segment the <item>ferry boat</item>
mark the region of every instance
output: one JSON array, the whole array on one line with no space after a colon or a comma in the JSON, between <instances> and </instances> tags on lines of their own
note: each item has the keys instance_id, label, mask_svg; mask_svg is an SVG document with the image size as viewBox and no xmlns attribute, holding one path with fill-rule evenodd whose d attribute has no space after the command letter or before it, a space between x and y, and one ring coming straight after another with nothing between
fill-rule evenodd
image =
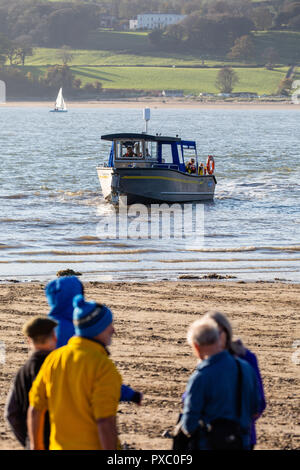
<instances>
[{"instance_id":1,"label":"ferry boat","mask_svg":"<svg viewBox=\"0 0 300 470\"><path fill-rule=\"evenodd\" d=\"M195 141L184 140L177 136L173 137L145 133L119 133L102 135L101 139L112 142L108 162L102 166L96 167L103 195L106 200L114 204L119 204L121 196L127 196L127 204L142 203L148 204L157 202L178 203L213 200L215 187L217 183L214 173L214 158L209 155L205 165L199 161Z\"/></svg>"}]
</instances>

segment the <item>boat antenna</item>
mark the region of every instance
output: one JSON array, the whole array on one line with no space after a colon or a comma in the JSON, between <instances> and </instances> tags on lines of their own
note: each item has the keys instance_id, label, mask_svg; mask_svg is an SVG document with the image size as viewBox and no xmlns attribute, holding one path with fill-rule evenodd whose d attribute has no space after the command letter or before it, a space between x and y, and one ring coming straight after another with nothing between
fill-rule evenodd
<instances>
[{"instance_id":1,"label":"boat antenna","mask_svg":"<svg viewBox=\"0 0 300 470\"><path fill-rule=\"evenodd\" d=\"M150 120L150 108L144 108L143 111L143 118L145 121L145 132L147 135L148 131L148 123Z\"/></svg>"}]
</instances>

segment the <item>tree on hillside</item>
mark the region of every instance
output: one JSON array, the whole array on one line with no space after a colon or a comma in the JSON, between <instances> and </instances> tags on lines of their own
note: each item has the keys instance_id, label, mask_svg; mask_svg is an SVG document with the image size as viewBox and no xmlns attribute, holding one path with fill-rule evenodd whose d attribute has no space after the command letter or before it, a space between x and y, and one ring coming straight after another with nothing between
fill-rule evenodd
<instances>
[{"instance_id":1,"label":"tree on hillside","mask_svg":"<svg viewBox=\"0 0 300 470\"><path fill-rule=\"evenodd\" d=\"M184 30L184 44L190 49L195 49L199 50L203 53L216 53L220 54L228 51L233 45L235 40L239 37L250 33L254 26L253 22L249 19L245 17L235 17L219 15L212 17L204 17L200 12L195 12L184 19L181 24ZM168 29L164 35L168 36ZM178 46L178 40L174 45L174 46Z\"/></svg>"},{"instance_id":2,"label":"tree on hillside","mask_svg":"<svg viewBox=\"0 0 300 470\"><path fill-rule=\"evenodd\" d=\"M15 42L11 42L6 54L7 57L11 66L14 65L18 65L20 62L20 58L18 54L18 50L17 46Z\"/></svg>"},{"instance_id":3,"label":"tree on hillside","mask_svg":"<svg viewBox=\"0 0 300 470\"><path fill-rule=\"evenodd\" d=\"M230 67L223 67L218 73L217 78L215 84L218 89L223 93L231 93L235 85L238 83L239 79L237 73Z\"/></svg>"},{"instance_id":4,"label":"tree on hillside","mask_svg":"<svg viewBox=\"0 0 300 470\"><path fill-rule=\"evenodd\" d=\"M186 3L182 3L180 13L184 15L189 15L196 11L201 11L202 13L202 8L200 4L197 0L193 0L195 1L190 1Z\"/></svg>"},{"instance_id":5,"label":"tree on hillside","mask_svg":"<svg viewBox=\"0 0 300 470\"><path fill-rule=\"evenodd\" d=\"M252 4L251 0L214 0L202 1L196 0L194 1L202 6L202 12L204 15L219 14L225 14L229 16L236 17L248 16L249 11L252 9Z\"/></svg>"},{"instance_id":6,"label":"tree on hillside","mask_svg":"<svg viewBox=\"0 0 300 470\"><path fill-rule=\"evenodd\" d=\"M13 40L21 36L28 35L30 36L31 41L41 45L46 42L46 21L54 6L51 2L46 2L42 5L38 2L27 1L25 2L17 2L8 8L7 25L9 33L9 37Z\"/></svg>"},{"instance_id":7,"label":"tree on hillside","mask_svg":"<svg viewBox=\"0 0 300 470\"><path fill-rule=\"evenodd\" d=\"M276 18L275 24L276 28L284 27L294 18L299 15L300 15L300 2L294 2L290 3L285 3L282 8L279 12Z\"/></svg>"},{"instance_id":8,"label":"tree on hillside","mask_svg":"<svg viewBox=\"0 0 300 470\"><path fill-rule=\"evenodd\" d=\"M232 12L232 5L231 5L227 2L225 2L221 0L219 0L219 1L207 3L206 8L208 9L208 13L211 14L231 14Z\"/></svg>"},{"instance_id":9,"label":"tree on hillside","mask_svg":"<svg viewBox=\"0 0 300 470\"><path fill-rule=\"evenodd\" d=\"M180 24L173 24L168 26L167 29L168 38L169 40L170 38L171 42L175 41L178 43L177 44L181 42L183 40L185 33L184 27L179 23Z\"/></svg>"},{"instance_id":10,"label":"tree on hillside","mask_svg":"<svg viewBox=\"0 0 300 470\"><path fill-rule=\"evenodd\" d=\"M55 65L57 66L49 67L44 76L43 81L46 85L54 88L58 88L63 87L67 89L72 89L74 84L74 77L70 68L66 65Z\"/></svg>"},{"instance_id":11,"label":"tree on hillside","mask_svg":"<svg viewBox=\"0 0 300 470\"><path fill-rule=\"evenodd\" d=\"M102 84L100 81L96 81L93 83L89 82L84 85L83 90L89 93L94 93L98 94L101 93L102 89Z\"/></svg>"},{"instance_id":12,"label":"tree on hillside","mask_svg":"<svg viewBox=\"0 0 300 470\"><path fill-rule=\"evenodd\" d=\"M155 46L157 46L161 44L163 40L163 34L162 30L158 29L155 29L148 34L148 38L151 44L152 44Z\"/></svg>"},{"instance_id":13,"label":"tree on hillside","mask_svg":"<svg viewBox=\"0 0 300 470\"><path fill-rule=\"evenodd\" d=\"M47 32L50 44L54 46L60 46L64 45L73 46L82 46L82 42L87 38L89 32L97 28L99 24L99 17L83 5L81 6L78 4L72 7L68 7L56 10L48 16Z\"/></svg>"},{"instance_id":14,"label":"tree on hillside","mask_svg":"<svg viewBox=\"0 0 300 470\"><path fill-rule=\"evenodd\" d=\"M277 93L281 95L288 96L290 95L292 89L293 79L291 78L285 78L281 80L278 88Z\"/></svg>"},{"instance_id":15,"label":"tree on hillside","mask_svg":"<svg viewBox=\"0 0 300 470\"><path fill-rule=\"evenodd\" d=\"M266 67L269 69L273 69L274 65L276 62L278 63L280 59L279 55L275 48L271 47L264 49L262 56L263 59L266 63Z\"/></svg>"},{"instance_id":16,"label":"tree on hillside","mask_svg":"<svg viewBox=\"0 0 300 470\"><path fill-rule=\"evenodd\" d=\"M254 9L251 15L251 17L255 25L257 31L267 30L271 28L273 23L273 19L274 17L269 8L265 7L259 7Z\"/></svg>"},{"instance_id":17,"label":"tree on hillside","mask_svg":"<svg viewBox=\"0 0 300 470\"><path fill-rule=\"evenodd\" d=\"M0 33L0 63L4 64L6 61L8 52L11 46L11 42L4 34Z\"/></svg>"},{"instance_id":18,"label":"tree on hillside","mask_svg":"<svg viewBox=\"0 0 300 470\"><path fill-rule=\"evenodd\" d=\"M57 57L62 61L63 65L66 65L73 60L74 54L72 54L71 49L69 46L63 45L57 53Z\"/></svg>"},{"instance_id":19,"label":"tree on hillside","mask_svg":"<svg viewBox=\"0 0 300 470\"><path fill-rule=\"evenodd\" d=\"M288 26L290 30L299 31L300 31L300 14L296 16L289 21Z\"/></svg>"},{"instance_id":20,"label":"tree on hillside","mask_svg":"<svg viewBox=\"0 0 300 470\"><path fill-rule=\"evenodd\" d=\"M245 61L253 59L255 55L255 46L253 40L248 34L237 39L236 40L233 47L231 49L230 53L227 55L229 59L237 59Z\"/></svg>"},{"instance_id":21,"label":"tree on hillside","mask_svg":"<svg viewBox=\"0 0 300 470\"><path fill-rule=\"evenodd\" d=\"M31 37L28 35L25 35L18 37L15 42L17 50L17 54L21 63L24 67L25 63L26 57L34 55L33 54L33 49L31 43Z\"/></svg>"},{"instance_id":22,"label":"tree on hillside","mask_svg":"<svg viewBox=\"0 0 300 470\"><path fill-rule=\"evenodd\" d=\"M1 35L5 34L6 35L8 34L8 30L7 26L8 21L7 20L7 15L8 13L6 8L1 6L0 11L0 31L2 32Z\"/></svg>"}]
</instances>

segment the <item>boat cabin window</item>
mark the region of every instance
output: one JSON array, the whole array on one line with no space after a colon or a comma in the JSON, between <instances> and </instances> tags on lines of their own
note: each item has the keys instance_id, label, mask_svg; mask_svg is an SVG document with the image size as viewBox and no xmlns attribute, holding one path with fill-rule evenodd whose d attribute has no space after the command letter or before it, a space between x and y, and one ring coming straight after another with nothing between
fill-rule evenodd
<instances>
[{"instance_id":1,"label":"boat cabin window","mask_svg":"<svg viewBox=\"0 0 300 470\"><path fill-rule=\"evenodd\" d=\"M151 141L147 142L146 140L145 145L145 158L148 159L152 159L157 160L157 142Z\"/></svg>"},{"instance_id":2,"label":"boat cabin window","mask_svg":"<svg viewBox=\"0 0 300 470\"><path fill-rule=\"evenodd\" d=\"M143 140L129 141L115 141L115 159L122 159L141 158L147 160L151 159L157 160L157 142L151 141L147 142Z\"/></svg>"},{"instance_id":3,"label":"boat cabin window","mask_svg":"<svg viewBox=\"0 0 300 470\"><path fill-rule=\"evenodd\" d=\"M173 163L172 149L171 144L163 144L162 147L162 163L171 164Z\"/></svg>"}]
</instances>

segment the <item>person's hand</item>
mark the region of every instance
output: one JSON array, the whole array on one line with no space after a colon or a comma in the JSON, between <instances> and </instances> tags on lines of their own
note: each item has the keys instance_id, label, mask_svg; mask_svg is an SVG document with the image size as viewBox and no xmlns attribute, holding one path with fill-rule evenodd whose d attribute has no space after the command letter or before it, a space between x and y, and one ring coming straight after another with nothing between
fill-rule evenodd
<instances>
[{"instance_id":1,"label":"person's hand","mask_svg":"<svg viewBox=\"0 0 300 470\"><path fill-rule=\"evenodd\" d=\"M133 396L131 400L133 402L140 406L142 402L143 396L144 395L140 392L136 391Z\"/></svg>"}]
</instances>

